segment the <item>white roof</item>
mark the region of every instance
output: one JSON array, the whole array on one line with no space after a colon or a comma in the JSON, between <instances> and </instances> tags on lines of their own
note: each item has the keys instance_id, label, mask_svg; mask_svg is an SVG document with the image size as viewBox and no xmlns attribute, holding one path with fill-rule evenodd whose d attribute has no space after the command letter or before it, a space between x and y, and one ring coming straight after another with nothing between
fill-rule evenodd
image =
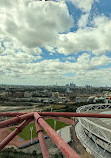
<instances>
[{"instance_id":1,"label":"white roof","mask_svg":"<svg viewBox=\"0 0 111 158\"><path fill-rule=\"evenodd\" d=\"M71 126L67 126L63 128L61 128L61 129L57 131L58 135L67 143L71 141L70 127Z\"/></svg>"}]
</instances>

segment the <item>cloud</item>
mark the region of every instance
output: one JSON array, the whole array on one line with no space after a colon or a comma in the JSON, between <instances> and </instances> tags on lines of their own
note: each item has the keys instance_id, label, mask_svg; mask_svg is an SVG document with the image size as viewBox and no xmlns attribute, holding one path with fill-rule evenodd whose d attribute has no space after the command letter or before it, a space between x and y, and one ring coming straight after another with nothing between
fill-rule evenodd
<instances>
[{"instance_id":1,"label":"cloud","mask_svg":"<svg viewBox=\"0 0 111 158\"><path fill-rule=\"evenodd\" d=\"M2 48L1 46L0 59L0 67L3 75L4 73L4 76L14 76L18 77L25 76L25 74L28 70L29 67L28 66L29 63L37 62L41 60L42 58L41 53L42 55L42 51L41 49L37 47L33 49L29 49L24 47L25 46L20 45L20 43L18 41L14 40L15 41L8 39L10 38L0 38L1 44Z\"/></svg>"},{"instance_id":2,"label":"cloud","mask_svg":"<svg viewBox=\"0 0 111 158\"><path fill-rule=\"evenodd\" d=\"M69 82L74 82L80 85L88 84L99 85L105 85L111 81L111 68L108 67L111 63L111 58L106 55L107 53L111 51L111 19L104 16L97 17L93 18L92 25L91 27L86 27L91 9L94 0L72 0L73 4L80 9L81 9L82 13L81 17L78 21L78 26L77 31L69 32L71 27L74 27L74 21L69 13L66 3L61 1L57 2L40 2L34 1L30 2L22 0L20 1L16 0L12 2L8 0L0 0L0 9L2 9L2 14L0 26L0 82L4 83L27 84L40 84L44 85L49 84L55 84L57 81L59 85L63 85ZM53 59L46 60L44 56L45 52L41 47L44 47L52 56L53 54ZM54 53L60 53L64 55L57 54L58 59L54 59ZM78 53L78 58L74 55ZM59 57L63 59L61 61Z\"/></svg>"},{"instance_id":3,"label":"cloud","mask_svg":"<svg viewBox=\"0 0 111 158\"><path fill-rule=\"evenodd\" d=\"M83 28L86 27L87 23L89 22L88 19L90 15L91 10L94 3L94 2L98 2L98 0L70 0L75 7L80 9L82 13L81 12L81 16L79 20L78 21L78 26L79 28Z\"/></svg>"},{"instance_id":4,"label":"cloud","mask_svg":"<svg viewBox=\"0 0 111 158\"><path fill-rule=\"evenodd\" d=\"M54 47L48 46L44 47L46 48L46 50L52 53L55 53L56 49L55 51Z\"/></svg>"},{"instance_id":5,"label":"cloud","mask_svg":"<svg viewBox=\"0 0 111 158\"><path fill-rule=\"evenodd\" d=\"M36 55L41 55L42 53L42 49L38 47L32 48L28 48L21 44L22 43L17 40L13 40L7 37L0 37L0 46L1 44L0 50L0 52L1 50L0 55L4 55L7 54L5 55L9 54L7 55L12 54L16 54L20 52L21 54L21 52L24 53L31 55L38 56Z\"/></svg>"},{"instance_id":6,"label":"cloud","mask_svg":"<svg viewBox=\"0 0 111 158\"><path fill-rule=\"evenodd\" d=\"M103 55L99 57L96 57L92 58L92 64L95 66L105 66L111 63L111 58L108 57L104 55Z\"/></svg>"},{"instance_id":7,"label":"cloud","mask_svg":"<svg viewBox=\"0 0 111 158\"><path fill-rule=\"evenodd\" d=\"M106 65L105 61L101 63L98 62L102 59L98 59L98 61L95 65L94 61L95 57L93 59L89 56L91 55L83 54L85 55L80 56L76 62L75 63L65 62L63 63L58 60L44 60L37 63L33 63L21 64L16 63L15 65L11 63L7 65L7 68L4 64L5 72L5 76L8 76L6 77L16 81L18 83L21 81L26 84L38 84L47 85L54 84L57 82L59 83L57 84L63 85L67 83L72 81L79 85L92 84L97 86L98 85L105 85L109 83L110 83L111 77L110 68L102 68L98 69L97 66L100 65ZM69 73L69 71L70 69L70 73L74 74L74 76L70 76L70 77L63 75ZM109 59L109 60L111 64L111 59ZM2 79L4 75L0 78ZM107 65L109 63L108 61ZM88 59L88 63L87 61ZM53 77L53 81L52 79Z\"/></svg>"},{"instance_id":8,"label":"cloud","mask_svg":"<svg viewBox=\"0 0 111 158\"><path fill-rule=\"evenodd\" d=\"M104 55L100 56L101 57L97 56L92 57L90 53L84 53L77 58L77 61L70 62L69 60L72 59L70 60L74 59L72 58L67 58L67 61L63 62L62 63L59 59L55 59L45 60L47 59L42 60L40 55L35 56L35 55L28 53L30 54L24 53L22 50L21 52L11 51L9 47L10 45L9 43L5 45L5 41L4 43L5 49L3 53L0 54L0 63L1 81L5 76L5 78L9 78L19 83L21 81L26 84L27 82L31 84L31 83L35 83L32 80L36 81L35 84L38 80L39 84L48 84L52 83L53 84L57 82L63 84L61 85L65 84L70 81L76 81L80 80L80 83L82 83L81 79L82 80L88 81L93 81L94 78L100 79L99 76L101 76L100 72L104 71L105 76L107 74L106 73L105 69L108 71L108 69L104 68L104 66L108 66L111 62L111 58L108 57ZM68 74L69 72L75 76L70 76L70 80L68 76L64 76L64 74ZM97 75L96 71L97 72L99 73ZM11 44L13 43L11 40ZM98 66L100 66L99 70ZM53 77L53 82L52 80Z\"/></svg>"},{"instance_id":9,"label":"cloud","mask_svg":"<svg viewBox=\"0 0 111 158\"><path fill-rule=\"evenodd\" d=\"M65 59L75 61L77 59L73 56L74 57L70 56Z\"/></svg>"},{"instance_id":10,"label":"cloud","mask_svg":"<svg viewBox=\"0 0 111 158\"><path fill-rule=\"evenodd\" d=\"M80 9L84 12L89 12L91 9L92 5L94 1L95 0L70 0L76 7Z\"/></svg>"},{"instance_id":11,"label":"cloud","mask_svg":"<svg viewBox=\"0 0 111 158\"><path fill-rule=\"evenodd\" d=\"M75 32L70 32L66 34L60 34L59 36L59 40L57 42L57 48L58 52L63 54L68 55L76 53L83 51L89 51L97 55L105 54L106 53L110 51L111 51L111 31L111 21L110 19L103 16L101 17L96 17L93 22L92 22L94 26L92 27L86 27L82 29L82 28L79 29Z\"/></svg>"},{"instance_id":12,"label":"cloud","mask_svg":"<svg viewBox=\"0 0 111 158\"><path fill-rule=\"evenodd\" d=\"M86 26L88 22L89 13L85 13L87 14L82 14L81 17L78 22L78 26L79 28L83 28L86 27Z\"/></svg>"},{"instance_id":13,"label":"cloud","mask_svg":"<svg viewBox=\"0 0 111 158\"><path fill-rule=\"evenodd\" d=\"M6 16L3 23L1 25L1 29L0 33L4 36L8 36L8 37L17 39L17 40L21 41L22 44L25 45L30 48L32 47L36 47L45 46L50 43L54 43L55 41L58 37L58 33L69 31L70 29L73 25L73 20L68 11L67 6L65 2L51 2L53 1L48 2L44 2L34 1L30 2L20 1L22 2L16 1L7 1L1 0L0 3L0 8L4 8L4 12ZM9 7L7 7L6 1L9 5Z\"/></svg>"}]
</instances>

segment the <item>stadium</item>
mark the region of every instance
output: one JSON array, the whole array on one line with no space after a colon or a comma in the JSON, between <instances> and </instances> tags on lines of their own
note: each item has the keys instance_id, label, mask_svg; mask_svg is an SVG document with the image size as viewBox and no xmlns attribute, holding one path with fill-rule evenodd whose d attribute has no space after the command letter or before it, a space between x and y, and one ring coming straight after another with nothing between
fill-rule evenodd
<instances>
[{"instance_id":1,"label":"stadium","mask_svg":"<svg viewBox=\"0 0 111 158\"><path fill-rule=\"evenodd\" d=\"M78 138L84 147L86 148L87 152L88 152L96 158L110 158L111 156L111 119L109 118L93 118L83 117L79 117L78 120L78 122L75 127L76 134ZM79 113L86 113L111 114L111 104L106 104L107 103L103 104L95 104L85 105L78 108L76 112Z\"/></svg>"}]
</instances>

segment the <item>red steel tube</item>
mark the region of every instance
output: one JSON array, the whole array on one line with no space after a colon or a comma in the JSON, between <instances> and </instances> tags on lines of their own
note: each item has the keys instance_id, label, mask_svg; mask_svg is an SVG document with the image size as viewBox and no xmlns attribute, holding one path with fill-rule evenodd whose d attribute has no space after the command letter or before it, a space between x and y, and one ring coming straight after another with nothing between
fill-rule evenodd
<instances>
[{"instance_id":1,"label":"red steel tube","mask_svg":"<svg viewBox=\"0 0 111 158\"><path fill-rule=\"evenodd\" d=\"M0 144L0 151L14 138L17 134L21 132L24 127L33 119L31 118L32 119L25 120L18 126L17 126L15 130L8 135Z\"/></svg>"},{"instance_id":2,"label":"red steel tube","mask_svg":"<svg viewBox=\"0 0 111 158\"><path fill-rule=\"evenodd\" d=\"M32 117L33 118L34 113L27 113L29 114L20 115L22 116L17 116L13 118L3 121L0 122L0 128L2 128L15 123L18 123L23 120L28 119Z\"/></svg>"},{"instance_id":3,"label":"red steel tube","mask_svg":"<svg viewBox=\"0 0 111 158\"><path fill-rule=\"evenodd\" d=\"M40 144L43 157L44 158L50 158L50 155L49 155L47 147L45 141L43 131L41 128L41 127L37 122L35 119L35 123L37 134L38 134L39 142Z\"/></svg>"},{"instance_id":4,"label":"red steel tube","mask_svg":"<svg viewBox=\"0 0 111 158\"><path fill-rule=\"evenodd\" d=\"M26 112L0 112L0 117L6 116L9 117L20 115L27 114Z\"/></svg>"},{"instance_id":5,"label":"red steel tube","mask_svg":"<svg viewBox=\"0 0 111 158\"><path fill-rule=\"evenodd\" d=\"M111 115L109 114L102 114L88 113L80 113L66 112L38 112L39 115L44 116L51 116L56 117L60 116L69 117L87 117L102 118L111 118ZM0 112L0 116L14 116L28 114L29 112L28 113L24 112L19 112L21 113L17 112Z\"/></svg>"},{"instance_id":6,"label":"red steel tube","mask_svg":"<svg viewBox=\"0 0 111 158\"><path fill-rule=\"evenodd\" d=\"M67 143L53 130L44 120L36 111L34 114L34 116L36 121L44 128L47 133L53 140L63 153L66 157L67 158L80 158L80 157Z\"/></svg>"},{"instance_id":7,"label":"red steel tube","mask_svg":"<svg viewBox=\"0 0 111 158\"><path fill-rule=\"evenodd\" d=\"M88 113L78 113L64 112L38 112L38 114L40 114L42 116L50 116L59 117L57 116L61 117L59 116L70 117L88 117L101 118L111 118L111 114L102 114Z\"/></svg>"}]
</instances>

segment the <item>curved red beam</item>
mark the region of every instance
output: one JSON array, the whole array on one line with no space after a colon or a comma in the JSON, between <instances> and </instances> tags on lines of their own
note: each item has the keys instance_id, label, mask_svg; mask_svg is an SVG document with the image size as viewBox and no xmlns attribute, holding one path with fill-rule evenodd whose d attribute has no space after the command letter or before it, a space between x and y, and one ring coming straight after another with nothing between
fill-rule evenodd
<instances>
[{"instance_id":1,"label":"curved red beam","mask_svg":"<svg viewBox=\"0 0 111 158\"><path fill-rule=\"evenodd\" d=\"M38 125L38 123L45 129L49 136L53 139L56 144L64 154L67 158L80 158L67 143L65 143L61 137L59 137L55 131L45 122L41 116L51 116L56 117L60 116L69 117L85 117L102 118L111 118L111 115L107 114L103 114L85 113L79 113L61 112L33 112L29 113L15 112L0 112L0 116L16 116L16 117L3 121L0 122L0 128L2 128L9 125L16 123L18 123L24 120L26 120L27 121L25 121L20 125L10 134L1 142L0 147L0 151L18 134L26 125L27 124L31 121L28 120L30 119L32 120L35 116L36 121L39 121L34 124ZM42 145L41 146L42 149L44 144L45 144L43 139L43 135L39 133L40 139L39 139ZM44 147L43 152L46 150L46 145L45 148ZM45 157L43 158L48 158L48 154L47 157L43 156ZM40 128L40 126L37 127ZM25 119L29 119L27 120ZM39 128L38 130L40 130Z\"/></svg>"},{"instance_id":2,"label":"curved red beam","mask_svg":"<svg viewBox=\"0 0 111 158\"><path fill-rule=\"evenodd\" d=\"M0 151L14 138L17 134L21 132L24 127L31 122L32 119L28 119L28 120L23 121L20 125L16 127L16 129L7 136L0 144Z\"/></svg>"},{"instance_id":3,"label":"curved red beam","mask_svg":"<svg viewBox=\"0 0 111 158\"><path fill-rule=\"evenodd\" d=\"M3 121L0 122L0 128L2 128L15 123L18 123L24 120L31 118L33 118L34 114L35 113L28 113L23 115L17 116L16 117Z\"/></svg>"},{"instance_id":4,"label":"curved red beam","mask_svg":"<svg viewBox=\"0 0 111 158\"><path fill-rule=\"evenodd\" d=\"M43 157L44 158L50 158L50 155L49 155L47 147L45 141L43 131L41 128L41 127L37 122L35 119L35 123L37 134L38 134L39 142L40 144Z\"/></svg>"},{"instance_id":5,"label":"curved red beam","mask_svg":"<svg viewBox=\"0 0 111 158\"><path fill-rule=\"evenodd\" d=\"M5 117L3 116L11 117L19 115L27 114L27 112L0 112L0 117Z\"/></svg>"},{"instance_id":6,"label":"curved red beam","mask_svg":"<svg viewBox=\"0 0 111 158\"><path fill-rule=\"evenodd\" d=\"M111 118L111 114L102 114L88 113L80 113L66 112L38 112L38 114L40 114L42 116L48 116L59 117L57 116L61 117L59 116L70 117L88 117L101 118Z\"/></svg>"},{"instance_id":7,"label":"curved red beam","mask_svg":"<svg viewBox=\"0 0 111 158\"><path fill-rule=\"evenodd\" d=\"M80 157L67 143L53 130L44 120L36 111L34 114L35 119L37 122L38 123L42 126L47 133L52 139L55 143L60 149L65 156L67 158L80 158Z\"/></svg>"},{"instance_id":8,"label":"curved red beam","mask_svg":"<svg viewBox=\"0 0 111 158\"><path fill-rule=\"evenodd\" d=\"M80 113L66 112L37 112L39 115L44 116L48 116L59 117L57 116L61 117L59 116L70 117L87 117L102 118L111 118L111 114L102 114L88 113ZM30 113L28 112L29 113L25 113L23 112L24 113L15 112L0 112L0 116L11 116L24 115Z\"/></svg>"}]
</instances>

